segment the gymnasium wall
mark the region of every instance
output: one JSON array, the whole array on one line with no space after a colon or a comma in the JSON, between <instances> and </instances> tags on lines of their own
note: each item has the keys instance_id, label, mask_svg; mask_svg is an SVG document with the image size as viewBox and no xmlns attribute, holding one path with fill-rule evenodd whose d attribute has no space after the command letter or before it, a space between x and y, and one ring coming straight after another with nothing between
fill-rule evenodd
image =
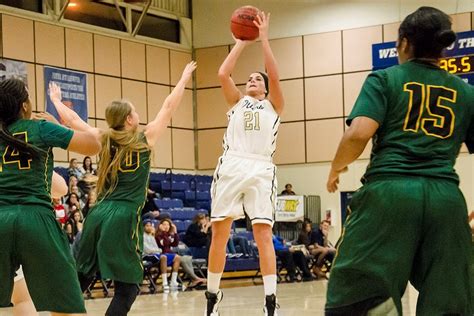
<instances>
[{"instance_id":1,"label":"gymnasium wall","mask_svg":"<svg viewBox=\"0 0 474 316\"><path fill-rule=\"evenodd\" d=\"M193 0L193 46L199 48L230 44L232 40L229 30L229 22L232 11L241 6L250 4L268 12L272 12L270 34L270 38L280 38L343 30L390 23L401 21L407 15L421 6L434 6L449 14L454 14L474 11L474 3L470 0L333 0L292 0L288 1L274 0Z\"/></svg>"},{"instance_id":2,"label":"gymnasium wall","mask_svg":"<svg viewBox=\"0 0 474 316\"><path fill-rule=\"evenodd\" d=\"M371 44L396 40L399 22L340 30L346 24L340 18L334 25L340 24L339 30L321 33L283 37L293 30L276 17L297 14L284 4L279 2L279 7L273 6L271 27L276 30L270 42L279 66L282 87L286 102L278 137L277 150L274 160L278 167L279 191L283 190L285 183L292 183L297 194L313 194L321 196L323 217L326 210L332 210L333 227L332 238L336 239L340 232L340 193L330 194L326 191L326 181L332 159L345 129L344 121L349 114L365 79L372 67ZM215 168L218 156L222 153L221 144L226 124L226 105L218 83L217 70L231 48L228 27L228 17L224 21L211 19L207 28L219 31L225 28L226 35L209 37L216 46L196 48L195 53L199 66L196 77L197 109L198 168L204 170ZM258 41L246 49L239 60L233 75L234 80L242 90L250 72L264 69L260 46ZM461 176L461 186L470 208L474 208L474 178L473 161L463 148L456 167ZM360 179L366 168L371 149L369 144L359 160L350 166L350 171L341 177L340 191L352 191L360 187ZM363 15L369 19L358 18L360 23L370 23L374 15L386 20L390 14L387 1L376 1L381 4L376 9L371 1L371 10ZM453 27L456 32L472 30L472 17L470 12L453 14ZM228 1L220 10L220 15L224 16L243 3L239 1ZM194 32L197 45L208 43L199 37L199 27ZM350 11L350 7L363 1L353 1L348 6L346 16L359 13ZM272 8L271 2L262 1L261 9ZM199 14L195 12L193 22L195 26L200 23ZM310 13L301 13L299 20L293 15L293 20L299 22ZM406 5L404 9L411 11L416 9L419 5ZM305 28L298 24L296 31L305 32ZM207 9L199 2L198 11ZM341 0L338 6L346 6L347 2ZM301 6L303 1L295 1L295 6ZM312 11L316 21L319 12ZM446 6L447 1L439 1ZM398 12L393 18L398 20ZM235 5L230 8L230 2Z\"/></svg>"},{"instance_id":3,"label":"gymnasium wall","mask_svg":"<svg viewBox=\"0 0 474 316\"><path fill-rule=\"evenodd\" d=\"M107 127L105 120L105 108L112 99L124 98L133 102L136 107L143 125L154 118L166 96L177 82L186 63L191 60L191 52L156 46L142 42L96 33L92 31L83 31L88 27L71 27L40 21L32 18L1 14L1 57L25 62L27 64L30 93L34 110L43 111L45 106L45 99L43 72L44 66L51 66L76 70L87 73L88 89L88 108L89 124L103 128ZM183 102L174 116L170 125L156 147L153 167L185 169L195 171L194 142L194 116L192 82L186 90ZM66 162L77 155L63 150L55 150L55 161Z\"/></svg>"}]
</instances>

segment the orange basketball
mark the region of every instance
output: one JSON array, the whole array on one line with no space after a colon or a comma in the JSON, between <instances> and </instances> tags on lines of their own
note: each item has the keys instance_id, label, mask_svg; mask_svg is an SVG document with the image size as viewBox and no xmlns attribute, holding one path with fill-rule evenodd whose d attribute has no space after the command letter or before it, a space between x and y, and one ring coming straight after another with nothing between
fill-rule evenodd
<instances>
[{"instance_id":1,"label":"orange basketball","mask_svg":"<svg viewBox=\"0 0 474 316\"><path fill-rule=\"evenodd\" d=\"M259 34L259 29L255 26L253 22L260 11L256 7L250 6L244 6L235 10L232 15L231 20L231 31L236 39L247 40L254 40L258 38Z\"/></svg>"}]
</instances>

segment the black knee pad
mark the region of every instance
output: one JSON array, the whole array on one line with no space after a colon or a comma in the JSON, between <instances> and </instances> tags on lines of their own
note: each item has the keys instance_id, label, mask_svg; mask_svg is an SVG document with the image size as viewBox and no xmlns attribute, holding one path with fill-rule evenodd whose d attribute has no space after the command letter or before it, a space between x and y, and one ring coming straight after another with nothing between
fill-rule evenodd
<instances>
[{"instance_id":1,"label":"black knee pad","mask_svg":"<svg viewBox=\"0 0 474 316\"><path fill-rule=\"evenodd\" d=\"M109 307L106 312L106 316L123 316L127 315L139 292L139 286L136 284L125 283L117 281L114 281L114 296Z\"/></svg>"}]
</instances>

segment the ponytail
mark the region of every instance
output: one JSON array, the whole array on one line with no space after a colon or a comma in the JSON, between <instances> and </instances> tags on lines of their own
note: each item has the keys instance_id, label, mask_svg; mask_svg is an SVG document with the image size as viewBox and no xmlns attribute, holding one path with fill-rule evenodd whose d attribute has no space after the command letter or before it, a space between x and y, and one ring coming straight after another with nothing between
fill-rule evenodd
<instances>
[{"instance_id":1,"label":"ponytail","mask_svg":"<svg viewBox=\"0 0 474 316\"><path fill-rule=\"evenodd\" d=\"M131 151L141 151L150 149L147 143L141 139L140 133L136 130L127 130L124 128L127 117L131 112L131 106L128 101L123 100L119 101L114 101L106 108L106 120L110 128L102 134L102 148L99 154L97 191L98 198L101 199L110 194L117 187L119 169L127 154Z\"/></svg>"}]
</instances>

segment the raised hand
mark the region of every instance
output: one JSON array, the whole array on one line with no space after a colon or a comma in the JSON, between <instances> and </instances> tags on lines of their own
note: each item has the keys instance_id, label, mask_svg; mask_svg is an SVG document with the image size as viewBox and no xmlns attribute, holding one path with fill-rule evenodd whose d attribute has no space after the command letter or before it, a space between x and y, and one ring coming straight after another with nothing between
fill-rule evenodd
<instances>
[{"instance_id":1,"label":"raised hand","mask_svg":"<svg viewBox=\"0 0 474 316\"><path fill-rule=\"evenodd\" d=\"M52 102L59 101L63 100L62 99L61 89L59 85L52 81L49 84L49 96Z\"/></svg>"},{"instance_id":2,"label":"raised hand","mask_svg":"<svg viewBox=\"0 0 474 316\"><path fill-rule=\"evenodd\" d=\"M192 74L197 67L197 63L194 61L190 61L185 67L182 73L182 77L181 78L186 80L187 81L191 78Z\"/></svg>"},{"instance_id":3,"label":"raised hand","mask_svg":"<svg viewBox=\"0 0 474 316\"><path fill-rule=\"evenodd\" d=\"M253 21L254 25L258 27L259 31L259 36L260 40L268 40L268 33L270 18L270 14L269 12L266 16L264 11L261 11L257 16L256 20Z\"/></svg>"},{"instance_id":4,"label":"raised hand","mask_svg":"<svg viewBox=\"0 0 474 316\"><path fill-rule=\"evenodd\" d=\"M234 40L236 45L243 45L244 47L256 41L256 39L252 40L243 40L236 38L232 33L232 36Z\"/></svg>"}]
</instances>

